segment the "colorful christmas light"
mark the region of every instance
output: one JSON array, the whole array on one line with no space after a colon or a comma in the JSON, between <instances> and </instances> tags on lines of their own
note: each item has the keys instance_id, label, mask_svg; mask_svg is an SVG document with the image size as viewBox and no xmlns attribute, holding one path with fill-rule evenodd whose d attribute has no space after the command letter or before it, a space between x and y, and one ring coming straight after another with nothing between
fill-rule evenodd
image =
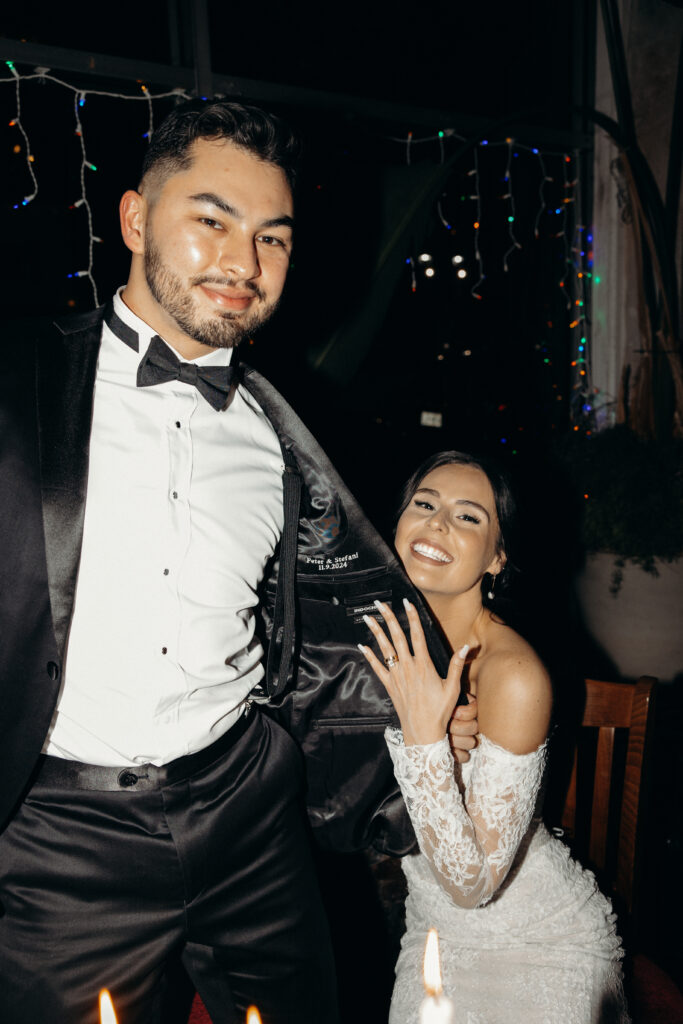
<instances>
[{"instance_id":1,"label":"colorful christmas light","mask_svg":"<svg viewBox=\"0 0 683 1024\"><path fill-rule=\"evenodd\" d=\"M82 117L88 96L104 96L125 101L141 101L147 103L149 108L149 122L145 138L150 139L153 131L153 100L175 96L190 98L184 90L178 89L152 94L146 85L141 84L141 95L77 87L52 75L49 68L40 67L27 74L20 73L12 61L4 61L12 76L0 79L0 83L13 83L16 91L16 112L9 125L18 128L23 138L26 155L26 161L32 185L32 192L13 204L13 209L20 209L35 200L38 194L38 181L34 169L35 158L31 151L29 139L21 120L22 113L20 87L22 81L38 80L42 83L50 82L73 93L74 101L75 134L79 141L81 156L79 177L80 181L80 197L70 205L70 209L85 208L88 234L88 256L87 267L67 275L70 279L87 278L90 284L95 304L99 303L97 287L93 274L93 246L103 240L94 233L92 212L86 191L86 171L95 173L99 168L87 157ZM15 145L13 151L18 152Z\"/></svg>"}]
</instances>

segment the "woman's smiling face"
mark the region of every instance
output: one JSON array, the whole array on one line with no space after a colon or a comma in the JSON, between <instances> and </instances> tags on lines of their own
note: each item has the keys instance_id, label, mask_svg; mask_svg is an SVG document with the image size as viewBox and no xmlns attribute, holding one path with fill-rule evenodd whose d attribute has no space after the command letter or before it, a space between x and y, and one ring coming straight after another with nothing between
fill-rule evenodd
<instances>
[{"instance_id":1,"label":"woman's smiling face","mask_svg":"<svg viewBox=\"0 0 683 1024\"><path fill-rule=\"evenodd\" d=\"M412 582L429 599L430 595L453 596L479 588L482 577L488 572L498 574L506 558L500 551L500 530L493 491L486 474L480 469L471 465L448 464L435 468L423 478L399 519L395 539L396 550Z\"/></svg>"}]
</instances>

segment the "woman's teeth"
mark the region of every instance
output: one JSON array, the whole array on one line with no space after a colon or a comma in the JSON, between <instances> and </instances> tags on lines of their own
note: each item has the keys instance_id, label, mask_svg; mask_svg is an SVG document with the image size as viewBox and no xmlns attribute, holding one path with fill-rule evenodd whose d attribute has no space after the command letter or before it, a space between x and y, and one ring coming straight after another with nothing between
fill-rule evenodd
<instances>
[{"instance_id":1,"label":"woman's teeth","mask_svg":"<svg viewBox=\"0 0 683 1024\"><path fill-rule=\"evenodd\" d=\"M415 543L412 547L415 552L424 556L443 563L450 563L453 559L444 552L438 549L424 543Z\"/></svg>"}]
</instances>

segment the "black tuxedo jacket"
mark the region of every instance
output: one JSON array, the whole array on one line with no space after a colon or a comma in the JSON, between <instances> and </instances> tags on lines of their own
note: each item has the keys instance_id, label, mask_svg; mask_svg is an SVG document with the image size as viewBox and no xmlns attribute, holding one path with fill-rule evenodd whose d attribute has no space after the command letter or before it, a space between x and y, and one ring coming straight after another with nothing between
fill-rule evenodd
<instances>
[{"instance_id":1,"label":"black tuxedo jacket","mask_svg":"<svg viewBox=\"0 0 683 1024\"><path fill-rule=\"evenodd\" d=\"M256 371L243 367L243 383L268 415L279 437L288 474L299 486L285 489L285 522L281 551L264 578L261 610L264 637L269 648L263 693L267 708L300 742L307 762L309 815L315 834L325 846L351 850L370 843L399 855L413 846L414 836L396 786L383 735L385 726L396 721L390 702L355 645L370 638L361 616L377 597L390 602L401 617L404 594L419 606L437 668L445 675L448 658L430 620L393 554L374 530L318 445L278 392ZM0 380L0 828L30 785L58 697L77 580L84 518L93 396L103 309L54 323L30 337L11 339ZM104 630L101 657L108 657Z\"/></svg>"}]
</instances>

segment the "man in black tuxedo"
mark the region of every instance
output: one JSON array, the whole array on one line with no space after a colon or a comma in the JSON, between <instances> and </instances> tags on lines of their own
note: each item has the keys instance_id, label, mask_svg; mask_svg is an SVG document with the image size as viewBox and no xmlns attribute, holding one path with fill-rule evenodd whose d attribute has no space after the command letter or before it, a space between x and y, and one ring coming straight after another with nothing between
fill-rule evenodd
<instances>
[{"instance_id":1,"label":"man in black tuxedo","mask_svg":"<svg viewBox=\"0 0 683 1024\"><path fill-rule=\"evenodd\" d=\"M302 804L305 789L310 825L324 844L351 850L369 843L398 854L414 841L384 747L383 727L393 720L391 708L355 646L368 635L362 618L376 599L416 598L395 559L373 530L317 445L285 402L261 376L236 362L234 347L273 314L280 297L291 257L296 141L281 121L254 108L215 102L176 109L152 139L139 190L125 192L120 205L122 234L132 256L130 279L105 308L67 320L9 346L0 381L0 680L2 785L0 795L0 1020L7 1024L95 1022L98 989L108 987L124 1024L154 1020L166 962L179 952L216 1024L235 1024L252 1002L272 1024L334 1023L337 1011L330 943L313 872ZM472 713L463 708L454 741L464 750L472 745ZM424 626L445 673L446 658L426 616Z\"/></svg>"}]
</instances>

